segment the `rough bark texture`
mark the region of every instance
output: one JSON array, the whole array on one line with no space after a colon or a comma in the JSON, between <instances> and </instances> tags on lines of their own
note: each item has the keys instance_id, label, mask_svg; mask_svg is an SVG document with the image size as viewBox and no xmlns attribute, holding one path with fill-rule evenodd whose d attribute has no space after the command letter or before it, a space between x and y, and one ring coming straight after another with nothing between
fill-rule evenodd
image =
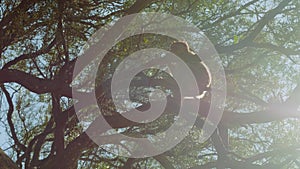
<instances>
[{"instance_id":1,"label":"rough bark texture","mask_svg":"<svg viewBox=\"0 0 300 169\"><path fill-rule=\"evenodd\" d=\"M15 163L5 154L3 150L0 149L0 169L19 169Z\"/></svg>"}]
</instances>

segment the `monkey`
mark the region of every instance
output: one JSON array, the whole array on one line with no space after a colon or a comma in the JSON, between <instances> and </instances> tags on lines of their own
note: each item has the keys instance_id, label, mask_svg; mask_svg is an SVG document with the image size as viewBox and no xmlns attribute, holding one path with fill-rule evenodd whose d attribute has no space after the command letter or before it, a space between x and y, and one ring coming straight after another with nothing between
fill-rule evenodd
<instances>
[{"instance_id":1,"label":"monkey","mask_svg":"<svg viewBox=\"0 0 300 169\"><path fill-rule=\"evenodd\" d=\"M199 91L199 95L203 95L200 98L200 108L199 112L200 116L205 117L205 119L208 115L208 113L210 106L210 100L211 82L212 80L210 71L206 64L193 52L190 49L186 41L177 41L172 43L170 47L170 51L184 61L193 73L196 79ZM220 156L226 156L227 153L228 155L228 130L222 125L218 125L216 131L212 134L211 139L214 146L216 150ZM208 99L203 98L207 95ZM208 94L204 93L208 92Z\"/></svg>"},{"instance_id":2,"label":"monkey","mask_svg":"<svg viewBox=\"0 0 300 169\"><path fill-rule=\"evenodd\" d=\"M170 47L170 51L180 58L180 59L184 61L193 73L196 79L199 92L197 95L201 95L205 92L210 90L211 80L211 75L209 70L205 63L193 52L190 49L187 43L183 41L175 41L177 42L173 42Z\"/></svg>"}]
</instances>

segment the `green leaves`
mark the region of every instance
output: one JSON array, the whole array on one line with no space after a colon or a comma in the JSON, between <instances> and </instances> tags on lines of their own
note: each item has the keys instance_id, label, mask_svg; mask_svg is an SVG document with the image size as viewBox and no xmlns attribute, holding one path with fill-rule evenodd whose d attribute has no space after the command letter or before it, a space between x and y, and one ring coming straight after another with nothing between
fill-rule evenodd
<instances>
[{"instance_id":1,"label":"green leaves","mask_svg":"<svg viewBox=\"0 0 300 169\"><path fill-rule=\"evenodd\" d=\"M236 35L234 35L233 42L233 44L237 44L239 41L239 37Z\"/></svg>"}]
</instances>

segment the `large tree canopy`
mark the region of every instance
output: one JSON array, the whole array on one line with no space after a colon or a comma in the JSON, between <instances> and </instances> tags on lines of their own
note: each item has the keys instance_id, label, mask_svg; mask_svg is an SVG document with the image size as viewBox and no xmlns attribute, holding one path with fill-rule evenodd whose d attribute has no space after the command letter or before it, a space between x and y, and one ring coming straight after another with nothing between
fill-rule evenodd
<instances>
[{"instance_id":1,"label":"large tree canopy","mask_svg":"<svg viewBox=\"0 0 300 169\"><path fill-rule=\"evenodd\" d=\"M244 1L230 0L104 0L42 0L3 0L0 4L0 104L1 135L6 135L2 147L16 165L1 152L0 166L7 164L9 168L73 169L78 168L135 168L187 168L191 169L202 168L244 168L248 169L265 168L300 168L299 136L300 98L300 0L248 0ZM84 127L77 118L74 105L82 103L73 100L72 86L73 70L86 42L99 29L113 24L122 17L141 12L161 12L180 17L201 29L214 45L218 53L226 74L227 92L225 108L219 127L219 132L215 132L210 139L200 143L201 125L195 125L187 137L175 147L159 155L146 158L130 158L118 156L95 144L85 132ZM168 93L168 97L174 104L166 107L165 114L149 124L138 123L125 119L114 105L110 92L110 85L113 74L118 64L129 55L142 49L153 48L168 49L175 39L161 35L149 34L140 34L127 38L113 46L105 56L97 70L97 77L95 91L85 91L80 93L88 97L94 92L97 97L98 105L106 121L117 131L132 137L146 136L165 130L174 122L178 103L176 99L178 87L172 77L165 72L154 69L145 70L137 74L130 90L130 96L138 110L144 111L149 108L149 90L160 89ZM215 141L216 135L226 135L230 138L221 142ZM227 154L222 153L219 147L226 141ZM112 134L108 128L102 128L99 133ZM201 123L201 118L197 119L197 124ZM85 111L90 111L88 106Z\"/></svg>"}]
</instances>

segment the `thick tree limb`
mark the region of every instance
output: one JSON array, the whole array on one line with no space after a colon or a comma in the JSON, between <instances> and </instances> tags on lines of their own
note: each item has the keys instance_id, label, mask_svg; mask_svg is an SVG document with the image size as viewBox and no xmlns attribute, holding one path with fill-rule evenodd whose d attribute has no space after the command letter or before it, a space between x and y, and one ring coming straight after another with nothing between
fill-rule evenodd
<instances>
[{"instance_id":1,"label":"thick tree limb","mask_svg":"<svg viewBox=\"0 0 300 169\"><path fill-rule=\"evenodd\" d=\"M0 168L3 169L19 169L15 163L0 149Z\"/></svg>"},{"instance_id":2,"label":"thick tree limb","mask_svg":"<svg viewBox=\"0 0 300 169\"><path fill-rule=\"evenodd\" d=\"M58 93L64 96L68 97L72 97L72 88L68 86L69 85L65 83L57 80L57 81L53 80L45 79L38 78L33 75L26 73L22 71L10 69L3 69L5 70L0 70L0 84L3 83L7 83L14 82L19 84L31 91L38 94L49 93Z\"/></svg>"}]
</instances>

